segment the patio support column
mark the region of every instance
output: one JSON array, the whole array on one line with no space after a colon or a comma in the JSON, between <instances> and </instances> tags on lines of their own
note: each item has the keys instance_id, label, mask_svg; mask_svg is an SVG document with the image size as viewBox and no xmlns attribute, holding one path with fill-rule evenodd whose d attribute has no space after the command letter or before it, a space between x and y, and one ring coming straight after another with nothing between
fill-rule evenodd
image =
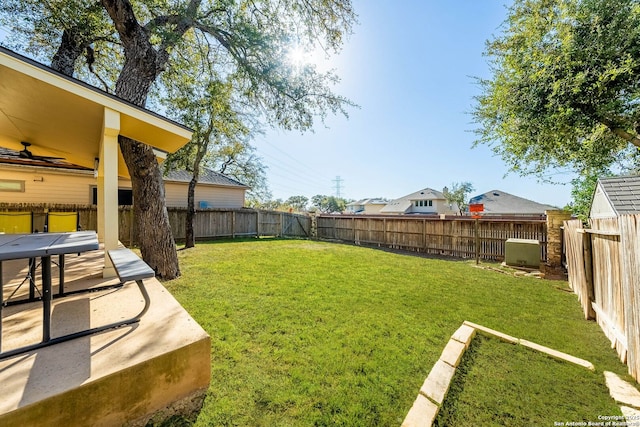
<instances>
[{"instance_id":1,"label":"patio support column","mask_svg":"<svg viewBox=\"0 0 640 427\"><path fill-rule=\"evenodd\" d=\"M104 244L104 252L105 266L103 272L103 278L115 277L116 274L110 259L107 254L108 250L117 248L119 232L118 223L118 136L120 132L120 113L105 107L100 147L100 153L97 182L98 198L98 234L100 242Z\"/></svg>"}]
</instances>

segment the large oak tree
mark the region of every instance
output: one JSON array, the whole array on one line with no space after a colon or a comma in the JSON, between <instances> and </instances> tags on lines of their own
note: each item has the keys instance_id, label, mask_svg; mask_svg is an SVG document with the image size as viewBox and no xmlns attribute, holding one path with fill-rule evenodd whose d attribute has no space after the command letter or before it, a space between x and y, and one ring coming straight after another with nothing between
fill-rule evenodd
<instances>
[{"instance_id":1,"label":"large oak tree","mask_svg":"<svg viewBox=\"0 0 640 427\"><path fill-rule=\"evenodd\" d=\"M193 34L198 32L218 53L219 63L213 65L221 73L233 75L237 87L263 111L271 122L288 129L306 129L312 126L315 116L344 111L347 100L332 93L331 86L338 78L332 73L319 73L310 67L302 74L294 74L285 66L287 51L295 44L308 47L318 44L330 52L337 52L355 21L355 15L350 0L268 0L259 2L248 0L196 0L174 1L150 0L66 0L53 2L36 0L8 0L0 6L3 22L14 27L19 37L14 40L16 44L41 56L49 54L52 66L69 75L75 74L102 85L120 97L139 106L145 106L153 93L161 96L162 90L158 85L159 75L173 65L174 54L194 40ZM151 147L120 136L119 145L131 176L134 202L135 224L139 232L141 252L144 259L161 277L172 278L180 274L175 245L169 224L160 169Z\"/></svg>"},{"instance_id":2,"label":"large oak tree","mask_svg":"<svg viewBox=\"0 0 640 427\"><path fill-rule=\"evenodd\" d=\"M492 77L479 80L482 92L477 98L474 113L475 122L479 123L477 144L487 144L516 172L544 177L554 168L567 169L587 177L614 168L620 170L638 165L640 140L640 4L637 0L514 0L501 33L488 43L486 53L490 60Z\"/></svg>"}]
</instances>

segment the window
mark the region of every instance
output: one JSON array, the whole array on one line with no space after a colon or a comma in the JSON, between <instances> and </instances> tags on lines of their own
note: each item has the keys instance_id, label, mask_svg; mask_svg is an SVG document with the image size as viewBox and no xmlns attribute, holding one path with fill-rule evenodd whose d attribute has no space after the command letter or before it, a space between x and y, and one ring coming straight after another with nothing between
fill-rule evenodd
<instances>
[{"instance_id":1,"label":"window","mask_svg":"<svg viewBox=\"0 0 640 427\"><path fill-rule=\"evenodd\" d=\"M131 189L118 189L118 206L125 205L129 206L133 205L133 198ZM92 204L97 204L98 197L97 194L97 187L92 187Z\"/></svg>"},{"instance_id":2,"label":"window","mask_svg":"<svg viewBox=\"0 0 640 427\"><path fill-rule=\"evenodd\" d=\"M419 201L415 201L415 206L418 207L419 205Z\"/></svg>"},{"instance_id":3,"label":"window","mask_svg":"<svg viewBox=\"0 0 640 427\"><path fill-rule=\"evenodd\" d=\"M10 180L0 179L0 191L11 192L25 192L25 181L15 180Z\"/></svg>"},{"instance_id":4,"label":"window","mask_svg":"<svg viewBox=\"0 0 640 427\"><path fill-rule=\"evenodd\" d=\"M429 207L433 206L433 201L432 200L428 200L428 206L431 206Z\"/></svg>"}]
</instances>

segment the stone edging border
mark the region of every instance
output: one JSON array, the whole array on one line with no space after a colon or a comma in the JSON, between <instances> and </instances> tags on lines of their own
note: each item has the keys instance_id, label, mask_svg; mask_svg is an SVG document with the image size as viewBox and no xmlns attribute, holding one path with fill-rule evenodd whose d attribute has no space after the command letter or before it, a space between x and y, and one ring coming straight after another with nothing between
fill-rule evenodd
<instances>
[{"instance_id":1,"label":"stone edging border","mask_svg":"<svg viewBox=\"0 0 640 427\"><path fill-rule=\"evenodd\" d=\"M518 344L546 354L554 358L572 363L590 370L595 370L594 365L587 361L523 339L516 338L480 325L465 321L451 337L444 349L439 359L435 364L422 386L417 397L403 422L401 427L431 427L445 398L456 370L464 353L477 332L497 338L512 344Z\"/></svg>"}]
</instances>

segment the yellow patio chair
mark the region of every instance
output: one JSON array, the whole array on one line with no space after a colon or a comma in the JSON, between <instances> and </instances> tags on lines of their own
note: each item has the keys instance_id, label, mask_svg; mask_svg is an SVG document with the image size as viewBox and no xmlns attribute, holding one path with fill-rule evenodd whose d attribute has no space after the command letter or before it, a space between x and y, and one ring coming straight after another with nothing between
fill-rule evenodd
<instances>
[{"instance_id":1,"label":"yellow patio chair","mask_svg":"<svg viewBox=\"0 0 640 427\"><path fill-rule=\"evenodd\" d=\"M80 230L78 212L48 212L45 222L45 231L50 233L63 232L72 232ZM53 264L59 268L59 288L58 295L61 296L65 294L64 289L64 270L65 260L64 255L59 255L58 262L53 261ZM81 256L79 252L77 256Z\"/></svg>"},{"instance_id":2,"label":"yellow patio chair","mask_svg":"<svg viewBox=\"0 0 640 427\"><path fill-rule=\"evenodd\" d=\"M6 212L0 212L0 233L12 234L25 233L31 233L33 225L33 212ZM35 299L35 292L40 293L35 286L35 278L36 260L32 257L29 261L29 267L27 275L17 287L13 291L9 297L2 304L6 306L9 305L9 301L17 292L25 282L29 281L30 285L29 296L30 301Z\"/></svg>"},{"instance_id":3,"label":"yellow patio chair","mask_svg":"<svg viewBox=\"0 0 640 427\"><path fill-rule=\"evenodd\" d=\"M32 212L0 212L0 233L12 234L21 233L31 233L33 220Z\"/></svg>"},{"instance_id":4,"label":"yellow patio chair","mask_svg":"<svg viewBox=\"0 0 640 427\"><path fill-rule=\"evenodd\" d=\"M79 230L79 219L78 212L49 212L46 219L47 224L46 227L46 232L70 232Z\"/></svg>"}]
</instances>

